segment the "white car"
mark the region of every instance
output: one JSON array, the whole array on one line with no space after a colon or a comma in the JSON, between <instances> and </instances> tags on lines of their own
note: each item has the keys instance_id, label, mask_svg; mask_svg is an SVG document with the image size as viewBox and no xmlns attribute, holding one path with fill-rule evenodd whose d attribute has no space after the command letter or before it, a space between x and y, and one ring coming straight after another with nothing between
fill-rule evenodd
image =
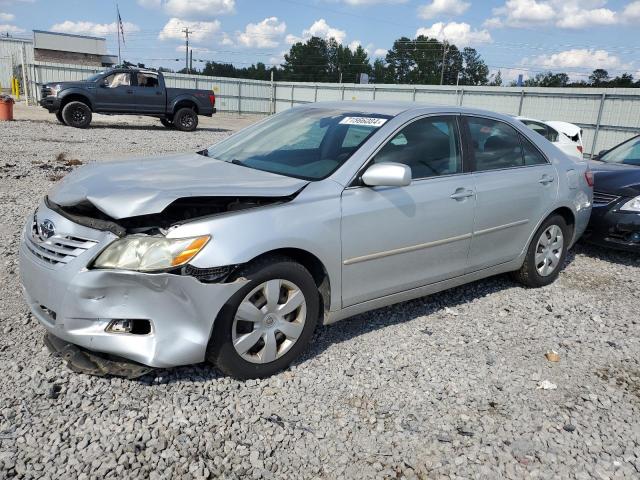
<instances>
[{"instance_id":1,"label":"white car","mask_svg":"<svg viewBox=\"0 0 640 480\"><path fill-rule=\"evenodd\" d=\"M584 149L582 137L582 129L576 125L567 122L559 121L544 121L521 117L515 117L530 128L546 138L561 150L569 156L576 157L582 160L584 159L583 154Z\"/></svg>"}]
</instances>

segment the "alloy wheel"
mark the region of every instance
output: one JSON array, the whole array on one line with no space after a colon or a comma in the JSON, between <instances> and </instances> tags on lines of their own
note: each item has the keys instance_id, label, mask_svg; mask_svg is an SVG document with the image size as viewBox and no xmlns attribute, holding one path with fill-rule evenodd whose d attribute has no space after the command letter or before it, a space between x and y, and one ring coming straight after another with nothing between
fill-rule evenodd
<instances>
[{"instance_id":1,"label":"alloy wheel","mask_svg":"<svg viewBox=\"0 0 640 480\"><path fill-rule=\"evenodd\" d=\"M286 354L294 345L302 333L305 325L307 308L305 298L300 288L290 281L282 279L273 279L262 283L246 295L240 304L235 315L232 326L232 343L237 353L244 359L253 363L270 363Z\"/></svg>"},{"instance_id":2,"label":"alloy wheel","mask_svg":"<svg viewBox=\"0 0 640 480\"><path fill-rule=\"evenodd\" d=\"M562 231L560 227L556 225L550 225L542 234L538 241L535 254L535 262L536 268L539 274L544 277L552 274L559 265L563 253L564 245L564 239Z\"/></svg>"}]
</instances>

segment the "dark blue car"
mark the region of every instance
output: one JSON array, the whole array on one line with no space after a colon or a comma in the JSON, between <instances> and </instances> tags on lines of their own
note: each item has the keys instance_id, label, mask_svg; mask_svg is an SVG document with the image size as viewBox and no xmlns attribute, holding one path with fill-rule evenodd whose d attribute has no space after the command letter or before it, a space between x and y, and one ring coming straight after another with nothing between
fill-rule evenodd
<instances>
[{"instance_id":1,"label":"dark blue car","mask_svg":"<svg viewBox=\"0 0 640 480\"><path fill-rule=\"evenodd\" d=\"M607 151L602 152L590 162L595 179L593 206L590 223L585 238L589 241L603 246L630 251L640 252L640 134Z\"/></svg>"}]
</instances>

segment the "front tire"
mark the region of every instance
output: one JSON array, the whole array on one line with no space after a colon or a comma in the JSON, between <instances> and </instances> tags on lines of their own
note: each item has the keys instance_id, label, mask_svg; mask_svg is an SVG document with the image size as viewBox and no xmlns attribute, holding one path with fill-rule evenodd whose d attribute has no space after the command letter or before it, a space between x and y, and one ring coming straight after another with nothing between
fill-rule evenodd
<instances>
[{"instance_id":1,"label":"front tire","mask_svg":"<svg viewBox=\"0 0 640 480\"><path fill-rule=\"evenodd\" d=\"M252 263L237 273L236 278L246 278L250 281L233 296L221 310L215 323L206 358L227 375L241 379L268 377L285 368L303 352L312 337L319 315L319 293L312 276L303 266L286 257L272 257Z\"/></svg>"},{"instance_id":2,"label":"front tire","mask_svg":"<svg viewBox=\"0 0 640 480\"><path fill-rule=\"evenodd\" d=\"M553 283L557 278L565 261L571 238L572 231L562 216L558 215L553 215L544 221L534 235L527 251L524 263L520 269L513 273L515 279L527 287L534 288L542 287Z\"/></svg>"},{"instance_id":3,"label":"front tire","mask_svg":"<svg viewBox=\"0 0 640 480\"><path fill-rule=\"evenodd\" d=\"M90 108L85 103L78 101L72 101L65 105L62 111L62 117L66 125L77 128L85 128L89 126L92 120L92 113Z\"/></svg>"},{"instance_id":4,"label":"front tire","mask_svg":"<svg viewBox=\"0 0 640 480\"><path fill-rule=\"evenodd\" d=\"M190 108L185 107L178 110L174 116L173 123L176 128L181 131L193 131L197 128L198 122L198 116L196 112Z\"/></svg>"},{"instance_id":5,"label":"front tire","mask_svg":"<svg viewBox=\"0 0 640 480\"><path fill-rule=\"evenodd\" d=\"M66 123L63 118L62 114L63 113L59 110L55 112L55 115L60 124L66 125Z\"/></svg>"}]
</instances>

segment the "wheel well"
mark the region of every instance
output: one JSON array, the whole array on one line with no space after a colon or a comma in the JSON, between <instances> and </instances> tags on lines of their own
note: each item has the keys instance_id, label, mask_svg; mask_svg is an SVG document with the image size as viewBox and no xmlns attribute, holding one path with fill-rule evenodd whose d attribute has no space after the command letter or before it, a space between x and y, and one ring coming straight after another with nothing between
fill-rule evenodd
<instances>
[{"instance_id":1,"label":"wheel well","mask_svg":"<svg viewBox=\"0 0 640 480\"><path fill-rule=\"evenodd\" d=\"M321 312L329 310L331 303L331 296L330 281L328 273L322 262L314 255L304 250L295 248L284 248L267 252L256 257L252 261L275 255L285 256L290 258L305 267L312 276L320 293L321 307Z\"/></svg>"},{"instance_id":2,"label":"wheel well","mask_svg":"<svg viewBox=\"0 0 640 480\"><path fill-rule=\"evenodd\" d=\"M175 106L173 110L174 115L179 109L184 108L190 108L195 111L196 115L198 113L198 109L196 104L192 101L186 100L182 100L184 101L179 101Z\"/></svg>"},{"instance_id":3,"label":"wheel well","mask_svg":"<svg viewBox=\"0 0 640 480\"><path fill-rule=\"evenodd\" d=\"M91 109L92 109L91 102L85 96L78 94L71 94L73 95L66 96L62 101L60 107L60 111L69 103L73 101L77 101L81 102L85 104Z\"/></svg>"},{"instance_id":4,"label":"wheel well","mask_svg":"<svg viewBox=\"0 0 640 480\"><path fill-rule=\"evenodd\" d=\"M575 217L572 211L567 207L561 207L552 212L549 216L556 214L562 216L569 227L574 231L575 227Z\"/></svg>"}]
</instances>

